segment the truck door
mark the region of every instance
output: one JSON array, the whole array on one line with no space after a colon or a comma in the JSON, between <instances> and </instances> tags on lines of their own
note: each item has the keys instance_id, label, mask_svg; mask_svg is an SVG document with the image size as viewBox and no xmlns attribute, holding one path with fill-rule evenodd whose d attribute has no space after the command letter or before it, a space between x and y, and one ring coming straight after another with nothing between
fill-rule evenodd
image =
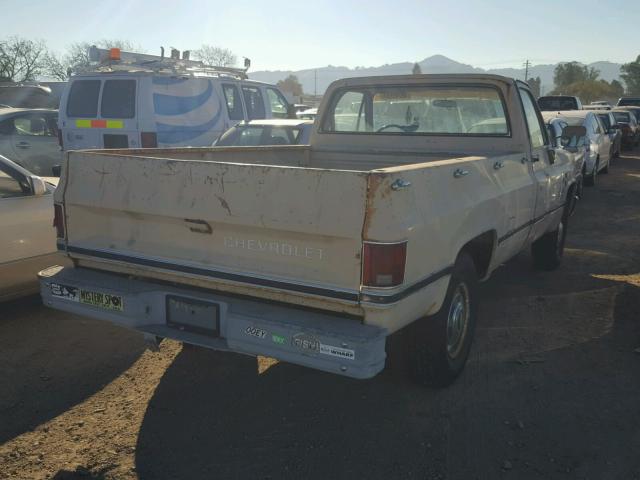
<instances>
[{"instance_id":1,"label":"truck door","mask_svg":"<svg viewBox=\"0 0 640 480\"><path fill-rule=\"evenodd\" d=\"M535 106L535 102L530 92L523 88L518 88L524 109L530 142L530 150L528 158L534 178L536 187L536 197L534 213L531 220L533 223L528 238L537 238L548 229L549 225L556 218L553 214L554 210L563 200L561 184L566 181L563 168L554 167L555 159L550 147L543 120Z\"/></svg>"}]
</instances>

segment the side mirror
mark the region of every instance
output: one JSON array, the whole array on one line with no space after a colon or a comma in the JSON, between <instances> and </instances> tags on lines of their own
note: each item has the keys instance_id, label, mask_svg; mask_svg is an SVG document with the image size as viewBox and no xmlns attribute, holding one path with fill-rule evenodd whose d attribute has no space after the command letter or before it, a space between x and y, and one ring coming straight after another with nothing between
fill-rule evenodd
<instances>
[{"instance_id":1,"label":"side mirror","mask_svg":"<svg viewBox=\"0 0 640 480\"><path fill-rule=\"evenodd\" d=\"M41 196L48 192L47 191L46 185L43 179L37 176L30 176L30 180L32 188L32 192L34 196Z\"/></svg>"},{"instance_id":2,"label":"side mirror","mask_svg":"<svg viewBox=\"0 0 640 480\"><path fill-rule=\"evenodd\" d=\"M549 162L550 164L554 164L555 163L556 155L556 150L551 147L547 149Z\"/></svg>"},{"instance_id":3,"label":"side mirror","mask_svg":"<svg viewBox=\"0 0 640 480\"><path fill-rule=\"evenodd\" d=\"M297 118L296 114L296 110L294 105L293 104L289 104L287 108L287 118L291 119L295 119Z\"/></svg>"},{"instance_id":4,"label":"side mirror","mask_svg":"<svg viewBox=\"0 0 640 480\"><path fill-rule=\"evenodd\" d=\"M61 175L61 165L54 165L52 168L52 175L55 177L60 177Z\"/></svg>"}]
</instances>

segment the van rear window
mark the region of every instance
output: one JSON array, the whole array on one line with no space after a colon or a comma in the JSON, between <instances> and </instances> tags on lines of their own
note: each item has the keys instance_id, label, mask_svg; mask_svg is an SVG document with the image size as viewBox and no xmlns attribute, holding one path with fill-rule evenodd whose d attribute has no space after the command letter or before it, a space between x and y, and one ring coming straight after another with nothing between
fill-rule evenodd
<instances>
[{"instance_id":1,"label":"van rear window","mask_svg":"<svg viewBox=\"0 0 640 480\"><path fill-rule=\"evenodd\" d=\"M100 80L76 80L72 84L67 104L67 117L93 118L97 116L98 99L100 88Z\"/></svg>"},{"instance_id":2,"label":"van rear window","mask_svg":"<svg viewBox=\"0 0 640 480\"><path fill-rule=\"evenodd\" d=\"M135 115L136 80L106 80L103 89L101 105L101 118L133 118Z\"/></svg>"}]
</instances>

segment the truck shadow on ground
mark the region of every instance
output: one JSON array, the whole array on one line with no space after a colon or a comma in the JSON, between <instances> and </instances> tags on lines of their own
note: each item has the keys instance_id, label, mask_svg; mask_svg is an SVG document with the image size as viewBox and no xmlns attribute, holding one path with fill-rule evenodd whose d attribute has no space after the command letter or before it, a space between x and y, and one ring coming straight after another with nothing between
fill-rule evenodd
<instances>
[{"instance_id":1,"label":"truck shadow on ground","mask_svg":"<svg viewBox=\"0 0 640 480\"><path fill-rule=\"evenodd\" d=\"M523 362L517 352L506 360L492 330L480 330L466 371L451 388L436 390L414 385L392 368L371 381L356 381L280 363L258 375L255 358L200 349L184 349L166 372L151 399L140 430L136 452L136 467L140 479L193 478L499 478L512 469L518 478L636 478L636 468L640 479L640 462L635 454L640 448L638 402L640 398L640 359L632 350L640 345L640 325L635 318L640 307L639 289L627 285L616 294L611 328L596 338L551 349Z\"/></svg>"},{"instance_id":2,"label":"truck shadow on ground","mask_svg":"<svg viewBox=\"0 0 640 480\"><path fill-rule=\"evenodd\" d=\"M38 295L1 304L0 316L0 444L38 426L62 413L97 392L128 369L144 351L144 344L139 337L105 323L97 322L70 315L44 307Z\"/></svg>"}]
</instances>

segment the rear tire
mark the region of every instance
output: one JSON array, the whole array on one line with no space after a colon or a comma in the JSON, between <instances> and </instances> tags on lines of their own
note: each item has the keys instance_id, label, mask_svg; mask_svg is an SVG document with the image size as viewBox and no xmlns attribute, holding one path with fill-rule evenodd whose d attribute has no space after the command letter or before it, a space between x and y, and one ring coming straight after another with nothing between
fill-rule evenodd
<instances>
[{"instance_id":1,"label":"rear tire","mask_svg":"<svg viewBox=\"0 0 640 480\"><path fill-rule=\"evenodd\" d=\"M445 299L439 312L433 316L420 319L409 328L410 368L414 380L419 384L443 387L449 385L459 376L465 366L473 340L477 315L478 293L478 276L474 262L469 254L461 251L455 263Z\"/></svg>"},{"instance_id":2,"label":"rear tire","mask_svg":"<svg viewBox=\"0 0 640 480\"><path fill-rule=\"evenodd\" d=\"M565 209L561 220L555 230L547 233L533 243L531 248L534 265L538 270L549 271L554 270L559 267L562 261L565 245L568 222L568 216Z\"/></svg>"}]
</instances>

